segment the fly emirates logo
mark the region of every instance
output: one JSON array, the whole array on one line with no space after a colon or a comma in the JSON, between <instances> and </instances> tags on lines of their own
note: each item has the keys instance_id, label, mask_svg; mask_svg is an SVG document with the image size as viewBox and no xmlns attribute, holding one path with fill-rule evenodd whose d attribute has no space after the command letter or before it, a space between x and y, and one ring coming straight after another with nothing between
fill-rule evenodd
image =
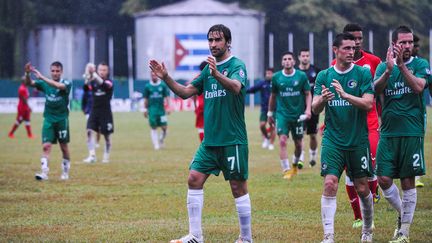
<instances>
[{"instance_id":1,"label":"fly emirates logo","mask_svg":"<svg viewBox=\"0 0 432 243\"><path fill-rule=\"evenodd\" d=\"M386 96L390 96L401 95L409 93L413 93L411 88L406 86L404 82L396 82L394 86L394 89L387 89L385 90L385 94Z\"/></svg>"},{"instance_id":2,"label":"fly emirates logo","mask_svg":"<svg viewBox=\"0 0 432 243\"><path fill-rule=\"evenodd\" d=\"M220 97L226 96L226 90L224 89L217 89L218 84L211 84L211 91L205 91L205 96L204 94L205 99L210 99Z\"/></svg>"},{"instance_id":3,"label":"fly emirates logo","mask_svg":"<svg viewBox=\"0 0 432 243\"><path fill-rule=\"evenodd\" d=\"M335 99L328 101L328 105L331 107L338 106L336 107L352 106L352 104L345 100L341 98L337 99Z\"/></svg>"}]
</instances>

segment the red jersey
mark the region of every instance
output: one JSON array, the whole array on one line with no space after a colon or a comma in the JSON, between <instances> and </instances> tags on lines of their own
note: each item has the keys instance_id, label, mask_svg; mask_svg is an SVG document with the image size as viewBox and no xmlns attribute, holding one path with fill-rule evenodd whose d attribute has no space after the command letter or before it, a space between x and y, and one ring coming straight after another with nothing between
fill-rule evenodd
<instances>
[{"instance_id":1,"label":"red jersey","mask_svg":"<svg viewBox=\"0 0 432 243\"><path fill-rule=\"evenodd\" d=\"M196 97L196 102L195 100L196 108L195 106L196 122L196 127L199 128L203 128L204 126L204 97L202 93L201 95L197 96Z\"/></svg>"},{"instance_id":2,"label":"red jersey","mask_svg":"<svg viewBox=\"0 0 432 243\"><path fill-rule=\"evenodd\" d=\"M373 78L377 67L381 62L380 58L363 50L361 50L362 57L359 59L353 62L355 64L369 69L372 75ZM368 129L370 130L374 130L376 131L379 127L377 110L376 106L376 102L373 102L373 106L371 110L367 113L367 117ZM334 59L331 64L332 66L335 64L336 60Z\"/></svg>"},{"instance_id":3,"label":"red jersey","mask_svg":"<svg viewBox=\"0 0 432 243\"><path fill-rule=\"evenodd\" d=\"M18 111L29 111L30 109L30 108L27 103L24 102L24 100L27 100L28 102L29 94L28 90L25 84L23 84L25 83L21 84L18 90L19 103L18 104Z\"/></svg>"}]
</instances>

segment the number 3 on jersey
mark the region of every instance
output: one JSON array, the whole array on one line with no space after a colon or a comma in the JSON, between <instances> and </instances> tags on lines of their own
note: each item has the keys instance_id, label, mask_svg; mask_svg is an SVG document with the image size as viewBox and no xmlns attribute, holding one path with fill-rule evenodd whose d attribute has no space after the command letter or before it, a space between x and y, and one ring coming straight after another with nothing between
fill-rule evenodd
<instances>
[{"instance_id":1,"label":"number 3 on jersey","mask_svg":"<svg viewBox=\"0 0 432 243\"><path fill-rule=\"evenodd\" d=\"M369 165L368 160L366 157L367 156L363 156L361 159L362 164L361 167L361 168L365 170L367 169Z\"/></svg>"}]
</instances>

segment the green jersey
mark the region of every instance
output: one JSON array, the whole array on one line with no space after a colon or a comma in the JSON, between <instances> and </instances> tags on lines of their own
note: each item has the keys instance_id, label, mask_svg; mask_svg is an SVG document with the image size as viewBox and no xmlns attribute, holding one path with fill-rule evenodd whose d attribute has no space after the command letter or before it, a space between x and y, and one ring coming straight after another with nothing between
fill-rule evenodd
<instances>
[{"instance_id":1,"label":"green jersey","mask_svg":"<svg viewBox=\"0 0 432 243\"><path fill-rule=\"evenodd\" d=\"M42 80L35 80L35 87L44 93L46 101L45 102L44 115L43 113L45 119L50 122L57 122L68 118L69 110L68 106L69 104L69 95L72 87L72 83L62 78L59 82L64 84L67 88L65 90L61 90L51 86Z\"/></svg>"},{"instance_id":2,"label":"green jersey","mask_svg":"<svg viewBox=\"0 0 432 243\"><path fill-rule=\"evenodd\" d=\"M297 70L295 68L293 74L285 74L283 70L275 73L272 78L272 93L276 95L276 100L277 106L276 110L277 114L277 117L282 117L289 121L297 121L300 115L304 113L306 107L305 96L305 92L311 90L307 76L303 71Z\"/></svg>"},{"instance_id":3,"label":"green jersey","mask_svg":"<svg viewBox=\"0 0 432 243\"><path fill-rule=\"evenodd\" d=\"M425 132L425 103L423 99L423 92L418 94L414 93L407 83L396 64L394 67L387 82L387 84L383 92L384 102L382 105L382 113L381 136L386 137L415 136L423 137ZM430 75L429 65L425 59L411 57L405 64L412 74L417 77L424 78L427 83ZM374 78L377 79L382 76L386 69L386 62L379 64Z\"/></svg>"},{"instance_id":4,"label":"green jersey","mask_svg":"<svg viewBox=\"0 0 432 243\"><path fill-rule=\"evenodd\" d=\"M169 91L166 85L160 81L159 80L156 84L150 81L145 87L143 97L147 99L148 101L148 110L149 114L154 115L160 115L165 114L164 102L164 98L169 96Z\"/></svg>"},{"instance_id":5,"label":"green jersey","mask_svg":"<svg viewBox=\"0 0 432 243\"><path fill-rule=\"evenodd\" d=\"M201 73L191 84L197 88L200 94L203 93L204 97L204 134L203 146L224 146L240 144L247 144L247 136L244 116L247 79L247 75L245 65L241 60L233 56L225 60L217 63L217 70L228 78L236 80L240 82L242 87L238 95L224 88L210 73L208 65L203 69Z\"/></svg>"},{"instance_id":6,"label":"green jersey","mask_svg":"<svg viewBox=\"0 0 432 243\"><path fill-rule=\"evenodd\" d=\"M337 93L331 83L335 78L340 84L345 92L357 97L361 97L365 94L373 94L372 83L372 77L369 69L353 64L350 68L343 72L336 70L334 66L320 72L317 77L314 93L315 97L321 95L323 85L331 90L335 95L334 99L327 102L325 109L325 127L322 145L345 150L354 150L368 147L367 111L354 106L346 100L341 98Z\"/></svg>"}]
</instances>

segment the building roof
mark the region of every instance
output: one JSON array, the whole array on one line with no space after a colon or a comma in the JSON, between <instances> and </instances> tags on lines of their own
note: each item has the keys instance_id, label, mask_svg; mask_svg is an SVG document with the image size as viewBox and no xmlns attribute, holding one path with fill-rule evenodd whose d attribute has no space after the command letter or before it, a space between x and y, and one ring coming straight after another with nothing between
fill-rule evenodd
<instances>
[{"instance_id":1,"label":"building roof","mask_svg":"<svg viewBox=\"0 0 432 243\"><path fill-rule=\"evenodd\" d=\"M180 2L169 5L164 6L150 10L140 12L134 15L135 18L154 16L209 16L207 15L216 16L263 16L263 13L255 10L247 9L241 9L238 2L227 4L212 0L186 0Z\"/></svg>"}]
</instances>

